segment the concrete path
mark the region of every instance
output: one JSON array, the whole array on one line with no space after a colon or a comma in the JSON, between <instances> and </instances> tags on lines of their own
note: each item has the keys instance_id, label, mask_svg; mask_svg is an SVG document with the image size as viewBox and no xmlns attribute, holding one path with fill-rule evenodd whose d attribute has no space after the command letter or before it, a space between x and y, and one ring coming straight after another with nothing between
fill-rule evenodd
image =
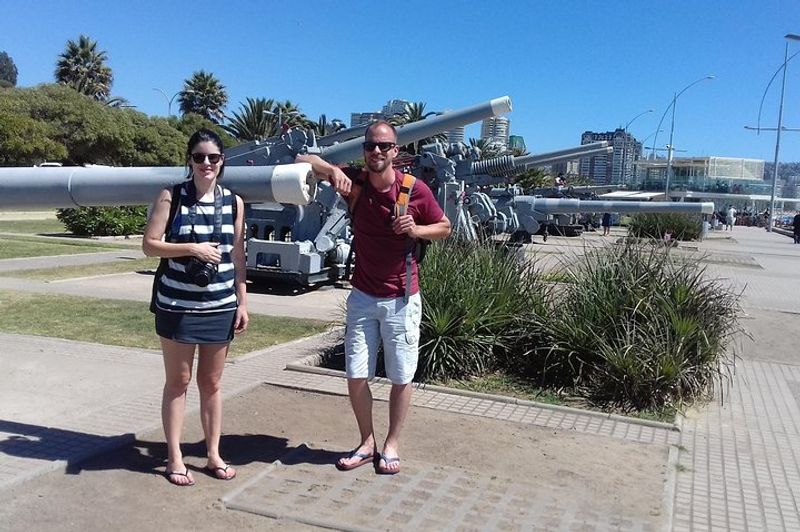
<instances>
[{"instance_id":1,"label":"concrete path","mask_svg":"<svg viewBox=\"0 0 800 532\"><path fill-rule=\"evenodd\" d=\"M642 443L671 446L672 461L664 505L674 530L799 530L800 466L800 357L780 343L780 327L777 323L774 334L761 327L755 342L743 343L733 379L714 403L687 412L680 432L665 426L528 403L453 393L428 387L415 392L414 405ZM160 356L153 352L18 335L0 334L0 455L0 490L122 444L158 427L158 397L141 391L160 387ZM731 235L715 234L696 249L705 254L710 272L744 290L745 324L774 319L776 312L800 314L800 275L796 275L800 249L787 237L767 233L762 229L738 228ZM333 337L309 339L255 353L233 361L225 371L226 398L265 383L342 395L343 379L323 372L296 371L298 365ZM130 275L37 284L0 278L0 289L25 289L55 293L91 293L105 298L116 286L118 297L145 300L150 277ZM340 302L343 291L332 289L301 294L290 312L313 312L322 308L327 316ZM585 529L653 530L652 523L607 519L607 515ZM252 294L251 303L264 295L264 310L288 295ZM372 389L377 398L387 399L390 386L378 381ZM229 495L231 504L241 503L250 484ZM105 384L121 372L131 377L120 385L116 376L113 389ZM552 529L567 529L575 523L555 520ZM189 393L190 406L197 408L196 390ZM681 252L690 257L696 252L688 245ZM442 470L443 478L454 473ZM324 299L329 291L337 296ZM549 506L557 509L558 499Z\"/></svg>"}]
</instances>

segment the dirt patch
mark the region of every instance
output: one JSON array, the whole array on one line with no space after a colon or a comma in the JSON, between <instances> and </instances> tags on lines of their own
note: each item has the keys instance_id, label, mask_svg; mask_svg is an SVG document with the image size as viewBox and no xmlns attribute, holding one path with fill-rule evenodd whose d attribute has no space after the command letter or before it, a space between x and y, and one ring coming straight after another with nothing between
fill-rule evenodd
<instances>
[{"instance_id":1,"label":"dirt patch","mask_svg":"<svg viewBox=\"0 0 800 532\"><path fill-rule=\"evenodd\" d=\"M222 445L223 455L238 468L238 477L232 482L218 481L202 473L204 449L198 415L187 417L184 452L197 484L190 488L177 488L167 483L162 474L166 450L160 430L139 439L135 444L50 474L16 485L0 494L0 520L8 530L140 530L149 528L183 530L216 530L224 527L307 530L305 526L226 509L219 499L261 472L271 463L306 442L311 442L330 463L356 443L357 433L347 398L264 386L225 402ZM411 460L519 479L567 491L573 499L571 503L587 501L618 517L650 521L656 529L665 521L662 506L667 463L667 447L634 443L616 439L413 407L403 433L403 456ZM386 403L376 402L374 415L379 438L385 437L388 412Z\"/></svg>"}]
</instances>

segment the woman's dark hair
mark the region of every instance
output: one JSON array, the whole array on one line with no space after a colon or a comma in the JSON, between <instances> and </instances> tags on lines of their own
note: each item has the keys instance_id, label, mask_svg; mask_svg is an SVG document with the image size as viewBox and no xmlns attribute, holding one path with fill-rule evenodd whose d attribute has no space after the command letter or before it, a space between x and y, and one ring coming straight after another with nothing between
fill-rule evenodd
<instances>
[{"instance_id":1,"label":"woman's dark hair","mask_svg":"<svg viewBox=\"0 0 800 532\"><path fill-rule=\"evenodd\" d=\"M224 145L219 135L211 130L203 128L197 131L190 137L187 146L186 157L187 165L195 147L202 142L211 142L217 146L222 154L224 151ZM224 173L225 165L224 158L217 177L218 180L222 178Z\"/></svg>"}]
</instances>

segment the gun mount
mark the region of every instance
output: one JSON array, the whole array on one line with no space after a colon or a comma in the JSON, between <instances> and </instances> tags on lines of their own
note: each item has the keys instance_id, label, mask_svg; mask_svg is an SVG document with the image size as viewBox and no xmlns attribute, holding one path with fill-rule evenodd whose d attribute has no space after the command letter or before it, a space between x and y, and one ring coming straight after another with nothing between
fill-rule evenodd
<instances>
[{"instance_id":1,"label":"gun mount","mask_svg":"<svg viewBox=\"0 0 800 532\"><path fill-rule=\"evenodd\" d=\"M330 162L338 164L361 158L365 125L317 138L313 131L287 128L278 136L259 142L250 142L226 150L225 185L244 198L246 205L247 268L250 277L294 278L304 284L343 277L349 252L350 235L346 204L328 183L317 183L308 164L294 164L295 156L302 153L318 154ZM180 182L185 178L186 169L182 167L159 167L122 168L96 167L0 168L0 209L61 208L150 204L161 188ZM511 98L501 97L469 107L427 118L398 128L398 143L405 144L419 141L454 128L511 111Z\"/></svg>"}]
</instances>

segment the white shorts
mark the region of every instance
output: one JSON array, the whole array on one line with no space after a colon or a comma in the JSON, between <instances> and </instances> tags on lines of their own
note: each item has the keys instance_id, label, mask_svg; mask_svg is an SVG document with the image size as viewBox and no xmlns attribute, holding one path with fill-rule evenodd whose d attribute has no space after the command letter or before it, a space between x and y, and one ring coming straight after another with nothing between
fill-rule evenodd
<instances>
[{"instance_id":1,"label":"white shorts","mask_svg":"<svg viewBox=\"0 0 800 532\"><path fill-rule=\"evenodd\" d=\"M386 373L392 384L406 384L411 382L417 369L420 322L422 306L420 294L411 295L406 305L403 297L391 298L377 298L353 288L347 300L347 309L345 343L346 377L351 378L371 378L375 376L379 346L382 338Z\"/></svg>"}]
</instances>

